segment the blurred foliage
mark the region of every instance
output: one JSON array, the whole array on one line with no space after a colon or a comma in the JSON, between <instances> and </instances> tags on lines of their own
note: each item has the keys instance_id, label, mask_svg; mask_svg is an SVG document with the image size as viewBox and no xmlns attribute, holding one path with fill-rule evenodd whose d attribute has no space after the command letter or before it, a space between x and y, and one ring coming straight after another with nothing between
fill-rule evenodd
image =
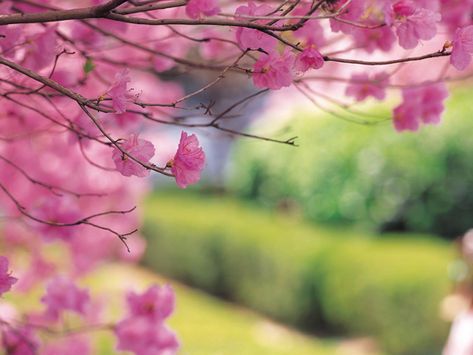
<instances>
[{"instance_id":1,"label":"blurred foliage","mask_svg":"<svg viewBox=\"0 0 473 355\"><path fill-rule=\"evenodd\" d=\"M447 108L444 120L439 126L422 127L419 132L396 133L390 122L374 125L363 126L326 115L315 117L303 112L294 115L298 119L290 121L288 130L284 130L284 137L297 135L300 146L296 148L259 141L240 141L235 151L235 161L229 184L231 189L244 197L257 200L266 205L276 206L288 199L295 201L303 214L311 220L335 223L357 223L376 230L405 230L453 237L461 235L473 225L473 165L473 140L470 135L473 130L473 107L471 103L471 90L464 90L455 93L447 102Z\"/></svg>"},{"instance_id":2,"label":"blurred foliage","mask_svg":"<svg viewBox=\"0 0 473 355\"><path fill-rule=\"evenodd\" d=\"M439 304L448 291L450 283L447 276L447 265L453 257L453 251L445 242L431 237L390 235L383 238L370 238L364 235L356 235L341 228L316 228L297 219L266 211L222 197L201 197L180 190L168 195L162 191L151 196L146 203L145 233L149 242L144 262L149 266L179 280L249 306L274 318L305 329L317 328L358 335L374 335L389 354L437 354L445 339L448 326L439 317Z\"/></svg>"}]
</instances>

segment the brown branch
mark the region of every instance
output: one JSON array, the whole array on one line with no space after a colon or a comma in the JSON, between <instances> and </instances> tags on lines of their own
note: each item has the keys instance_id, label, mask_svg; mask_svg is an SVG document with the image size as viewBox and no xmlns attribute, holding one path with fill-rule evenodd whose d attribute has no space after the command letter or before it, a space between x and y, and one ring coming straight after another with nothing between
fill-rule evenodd
<instances>
[{"instance_id":1,"label":"brown branch","mask_svg":"<svg viewBox=\"0 0 473 355\"><path fill-rule=\"evenodd\" d=\"M91 7L66 10L57 10L44 12L30 13L23 13L0 15L0 25L27 23L35 23L56 22L61 21L94 18L100 18L106 16L109 12L127 1L128 0L113 0L101 5Z\"/></svg>"},{"instance_id":2,"label":"brown branch","mask_svg":"<svg viewBox=\"0 0 473 355\"><path fill-rule=\"evenodd\" d=\"M46 77L40 75L33 71L8 60L0 56L0 64L4 65L37 81L59 92L83 105L98 111L107 112L115 112L112 110L108 110L101 107L95 104L90 100L75 92L69 89L64 87L56 82Z\"/></svg>"}]
</instances>

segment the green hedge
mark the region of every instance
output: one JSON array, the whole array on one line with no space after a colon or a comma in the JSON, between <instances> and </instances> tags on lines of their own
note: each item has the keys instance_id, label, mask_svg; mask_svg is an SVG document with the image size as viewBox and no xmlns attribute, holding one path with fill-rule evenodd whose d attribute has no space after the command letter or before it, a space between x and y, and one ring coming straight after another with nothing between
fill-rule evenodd
<instances>
[{"instance_id":1,"label":"green hedge","mask_svg":"<svg viewBox=\"0 0 473 355\"><path fill-rule=\"evenodd\" d=\"M473 130L473 107L471 103L471 89L454 94L447 102L447 108L444 120L439 126L423 126L419 132L397 133L389 122L372 126L363 126L325 115L316 116L306 112L295 114L283 136L299 136L297 148L257 141L240 140L234 154L234 167L229 180L229 187L241 196L257 200L267 205L276 206L288 198L295 200L306 217L312 220L336 223L360 223L374 230L405 230L454 237L461 235L473 225L473 158L473 140L470 135Z\"/></svg>"},{"instance_id":2,"label":"green hedge","mask_svg":"<svg viewBox=\"0 0 473 355\"><path fill-rule=\"evenodd\" d=\"M392 236L379 239L356 235L343 229L316 228L289 217L265 211L221 197L196 197L182 190L168 194L154 195L146 202L146 216L144 233L149 241L144 263L167 275L258 310L274 318L305 329L323 328L344 333L376 336L390 354L435 354L444 342L447 326L439 317L439 304L450 288L445 268L454 255L447 244L434 238Z\"/></svg>"}]
</instances>

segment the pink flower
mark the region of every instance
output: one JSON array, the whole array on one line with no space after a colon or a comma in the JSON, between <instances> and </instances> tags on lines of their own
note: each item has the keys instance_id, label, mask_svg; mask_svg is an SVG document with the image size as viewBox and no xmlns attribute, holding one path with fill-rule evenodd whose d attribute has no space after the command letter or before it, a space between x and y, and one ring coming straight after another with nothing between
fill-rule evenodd
<instances>
[{"instance_id":1,"label":"pink flower","mask_svg":"<svg viewBox=\"0 0 473 355\"><path fill-rule=\"evenodd\" d=\"M294 54L287 46L282 56L276 51L272 51L268 54L261 54L254 66L254 72L253 77L254 85L258 88L264 88L266 87L273 90L277 90L283 87L291 86L293 79L293 74L291 70L294 62Z\"/></svg>"},{"instance_id":2,"label":"pink flower","mask_svg":"<svg viewBox=\"0 0 473 355\"><path fill-rule=\"evenodd\" d=\"M174 332L159 321L154 321L147 317L128 317L119 322L114 329L115 334L118 340L117 350L124 351L130 351L138 355L172 355L176 354L179 347L179 343Z\"/></svg>"},{"instance_id":3,"label":"pink flower","mask_svg":"<svg viewBox=\"0 0 473 355\"><path fill-rule=\"evenodd\" d=\"M463 70L470 64L471 60L471 56L473 53L473 25L472 25L461 28L458 28L455 33L454 39L452 43L452 50L451 54L450 59L451 64L458 70Z\"/></svg>"},{"instance_id":4,"label":"pink flower","mask_svg":"<svg viewBox=\"0 0 473 355\"><path fill-rule=\"evenodd\" d=\"M70 280L62 276L57 276L51 281L50 281L46 287L46 295L41 298L41 300L47 307L46 313L54 319L58 318L60 312L67 310L76 312L85 316L86 309L90 302L90 297L87 289L80 289Z\"/></svg>"},{"instance_id":5,"label":"pink flower","mask_svg":"<svg viewBox=\"0 0 473 355\"><path fill-rule=\"evenodd\" d=\"M386 97L385 88L388 84L388 77L386 73L382 72L374 75L372 79L370 79L367 73L353 74L349 85L346 89L346 95L355 97L355 100L359 102L365 100L368 96L372 96L378 100L382 100Z\"/></svg>"},{"instance_id":6,"label":"pink flower","mask_svg":"<svg viewBox=\"0 0 473 355\"><path fill-rule=\"evenodd\" d=\"M396 32L398 36L400 46L406 49L411 49L417 46L419 40L429 40L433 38L437 32L436 23L440 21L441 17L440 14L428 9L421 8L414 2L410 0L401 0L389 6L385 9L385 20L388 25L392 25L396 28Z\"/></svg>"},{"instance_id":7,"label":"pink flower","mask_svg":"<svg viewBox=\"0 0 473 355\"><path fill-rule=\"evenodd\" d=\"M9 263L7 258L3 256L0 256L0 297L1 297L3 293L7 292L11 289L12 285L16 283L17 279L11 276L8 272L8 263Z\"/></svg>"},{"instance_id":8,"label":"pink flower","mask_svg":"<svg viewBox=\"0 0 473 355\"><path fill-rule=\"evenodd\" d=\"M118 114L126 112L127 92L127 83L131 81L129 74L129 70L127 68L122 70L115 75L115 82L111 88L108 92L112 99L112 104L113 108Z\"/></svg>"},{"instance_id":9,"label":"pink flower","mask_svg":"<svg viewBox=\"0 0 473 355\"><path fill-rule=\"evenodd\" d=\"M141 294L137 294L133 292L128 293L127 298L130 314L117 324L115 328L115 333L118 339L117 350L131 351L138 355L164 354L169 355L176 353L179 346L176 334L164 325L164 319L168 317L174 310L174 302L175 296L172 288L168 285L161 287L155 285L150 287L147 291Z\"/></svg>"},{"instance_id":10,"label":"pink flower","mask_svg":"<svg viewBox=\"0 0 473 355\"><path fill-rule=\"evenodd\" d=\"M421 122L425 124L439 124L441 120L441 114L444 110L443 102L449 95L444 83L437 83L423 86L406 88L402 90L403 102L393 110L393 123L396 130L400 132L406 130L417 131Z\"/></svg>"},{"instance_id":11,"label":"pink flower","mask_svg":"<svg viewBox=\"0 0 473 355\"><path fill-rule=\"evenodd\" d=\"M37 349L39 345L38 340L34 336L31 329L27 327L15 328L14 329L5 327L3 331L1 332L2 348L6 350L6 354L11 355L33 355L37 354Z\"/></svg>"},{"instance_id":12,"label":"pink flower","mask_svg":"<svg viewBox=\"0 0 473 355\"><path fill-rule=\"evenodd\" d=\"M238 42L243 49L261 49L268 52L274 50L278 43L277 39L264 33L259 30L241 27L237 27L236 36ZM257 6L252 2L248 2L248 6L241 6L236 9L235 14L239 15L256 16L264 16L271 12L272 8L265 4ZM239 18L239 20L248 21L248 18ZM255 23L261 23L264 21L256 20Z\"/></svg>"},{"instance_id":13,"label":"pink flower","mask_svg":"<svg viewBox=\"0 0 473 355\"><path fill-rule=\"evenodd\" d=\"M295 61L294 68L298 71L302 72L306 72L309 68L317 69L321 68L324 64L324 60L322 55L315 49L315 46L310 46L302 52L298 54Z\"/></svg>"},{"instance_id":14,"label":"pink flower","mask_svg":"<svg viewBox=\"0 0 473 355\"><path fill-rule=\"evenodd\" d=\"M175 295L173 290L169 284L161 287L154 285L141 295L134 292L128 292L127 299L130 310L131 316L143 316L148 317L153 320L163 320L169 316L174 311Z\"/></svg>"},{"instance_id":15,"label":"pink flower","mask_svg":"<svg viewBox=\"0 0 473 355\"><path fill-rule=\"evenodd\" d=\"M26 53L23 65L28 68L35 71L39 70L53 63L56 54L57 37L55 32L57 28L57 25L46 27L45 32L43 32L26 39L28 44L25 47Z\"/></svg>"},{"instance_id":16,"label":"pink flower","mask_svg":"<svg viewBox=\"0 0 473 355\"><path fill-rule=\"evenodd\" d=\"M88 340L85 336L70 335L53 342L49 342L45 347L41 353L43 355L62 355L66 354L71 355L87 355L92 353L90 344Z\"/></svg>"},{"instance_id":17,"label":"pink flower","mask_svg":"<svg viewBox=\"0 0 473 355\"><path fill-rule=\"evenodd\" d=\"M171 167L171 172L174 174L178 187L183 188L198 181L205 162L205 154L199 144L197 137L193 134L189 136L183 130L177 151L174 157L170 163Z\"/></svg>"},{"instance_id":18,"label":"pink flower","mask_svg":"<svg viewBox=\"0 0 473 355\"><path fill-rule=\"evenodd\" d=\"M202 14L206 16L212 16L218 14L220 11L217 0L189 0L186 6L186 14L191 18L195 19L199 18Z\"/></svg>"},{"instance_id":19,"label":"pink flower","mask_svg":"<svg viewBox=\"0 0 473 355\"><path fill-rule=\"evenodd\" d=\"M132 134L125 142L120 145L122 149L137 159L146 164L149 164L149 160L155 155L155 149L152 143L146 140L140 139L138 138L138 134ZM126 155L122 153L119 149L115 148L112 154L112 158L118 171L125 176L130 176L134 175L140 177L144 177L149 175L149 170L144 167Z\"/></svg>"},{"instance_id":20,"label":"pink flower","mask_svg":"<svg viewBox=\"0 0 473 355\"><path fill-rule=\"evenodd\" d=\"M2 51L2 55L11 58L15 56L16 49L15 47L18 43L20 39L22 30L20 26L3 26L0 29L0 35L3 37L0 37L0 47Z\"/></svg>"}]
</instances>

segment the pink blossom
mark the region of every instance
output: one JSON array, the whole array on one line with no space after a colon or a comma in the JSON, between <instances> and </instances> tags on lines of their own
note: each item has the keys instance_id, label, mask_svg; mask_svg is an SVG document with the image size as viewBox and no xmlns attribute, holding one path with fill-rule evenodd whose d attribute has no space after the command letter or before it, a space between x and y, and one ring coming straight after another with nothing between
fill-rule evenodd
<instances>
[{"instance_id":1,"label":"pink blossom","mask_svg":"<svg viewBox=\"0 0 473 355\"><path fill-rule=\"evenodd\" d=\"M388 25L392 25L396 28L396 32L398 36L400 46L406 49L411 49L417 46L419 40L431 40L437 33L436 24L441 18L440 14L429 9L419 7L416 3L410 0L401 0L385 8L385 20Z\"/></svg>"},{"instance_id":2,"label":"pink blossom","mask_svg":"<svg viewBox=\"0 0 473 355\"><path fill-rule=\"evenodd\" d=\"M294 65L294 68L298 71L302 72L306 72L309 68L317 69L321 68L324 64L324 60L322 55L315 49L315 46L310 46L302 52L297 55Z\"/></svg>"},{"instance_id":3,"label":"pink blossom","mask_svg":"<svg viewBox=\"0 0 473 355\"><path fill-rule=\"evenodd\" d=\"M366 73L353 74L351 78L350 84L346 87L346 95L355 97L355 100L359 102L365 100L368 96L372 96L378 100L382 100L386 97L385 88L388 84L388 77L386 73L382 72L374 75L372 79L370 79L368 74Z\"/></svg>"},{"instance_id":4,"label":"pink blossom","mask_svg":"<svg viewBox=\"0 0 473 355\"><path fill-rule=\"evenodd\" d=\"M311 19L306 22L302 27L295 31L293 31L293 36L300 41L302 45L307 46L315 45L318 49L326 44L326 40L324 36L324 28L318 20ZM296 9L290 15L302 16L306 14L310 11L310 5L301 4L301 6L296 7ZM290 23L296 23L298 20L291 20Z\"/></svg>"},{"instance_id":5,"label":"pink blossom","mask_svg":"<svg viewBox=\"0 0 473 355\"><path fill-rule=\"evenodd\" d=\"M220 11L217 0L189 0L186 6L186 14L191 18L195 19L199 18L202 14L206 16L212 16L218 14Z\"/></svg>"},{"instance_id":6,"label":"pink blossom","mask_svg":"<svg viewBox=\"0 0 473 355\"><path fill-rule=\"evenodd\" d=\"M125 142L120 145L121 148L132 156L145 164L149 164L149 160L155 155L155 149L152 143L146 140L138 138L138 134L132 134ZM115 148L112 154L112 158L118 171L125 176L130 176L134 175L140 177L144 177L149 175L149 170L144 167L126 155L122 153L119 149Z\"/></svg>"},{"instance_id":7,"label":"pink blossom","mask_svg":"<svg viewBox=\"0 0 473 355\"><path fill-rule=\"evenodd\" d=\"M88 290L79 288L70 280L62 276L56 276L53 280L48 283L46 287L46 295L41 298L41 300L47 307L46 314L50 315L52 319L57 319L60 313L60 312L68 310L84 315L90 302L90 298Z\"/></svg>"},{"instance_id":8,"label":"pink blossom","mask_svg":"<svg viewBox=\"0 0 473 355\"><path fill-rule=\"evenodd\" d=\"M129 74L129 70L127 68L122 70L115 75L115 81L113 85L108 92L112 99L112 104L113 108L118 114L126 112L127 92L127 83L131 81Z\"/></svg>"},{"instance_id":9,"label":"pink blossom","mask_svg":"<svg viewBox=\"0 0 473 355\"><path fill-rule=\"evenodd\" d=\"M138 316L136 317L128 317L119 322L114 329L115 334L118 340L117 350L124 351L130 351L138 355L173 355L177 353L179 343L174 332L160 322L156 321L144 316Z\"/></svg>"},{"instance_id":10,"label":"pink blossom","mask_svg":"<svg viewBox=\"0 0 473 355\"><path fill-rule=\"evenodd\" d=\"M91 347L89 342L86 337L82 336L75 335L71 335L49 343L41 350L41 355L65 355L63 354L72 355L85 355L92 354Z\"/></svg>"},{"instance_id":11,"label":"pink blossom","mask_svg":"<svg viewBox=\"0 0 473 355\"><path fill-rule=\"evenodd\" d=\"M344 9L345 9L338 17L344 20L354 22L360 22L360 17L365 14L366 8L366 0L359 0L355 1L351 1ZM356 27L355 27L348 23L346 23L332 19L330 19L330 27L333 32L337 32L341 31L346 34L351 34ZM347 0L340 0L334 1L333 10L338 10L347 3Z\"/></svg>"},{"instance_id":12,"label":"pink blossom","mask_svg":"<svg viewBox=\"0 0 473 355\"><path fill-rule=\"evenodd\" d=\"M19 328L4 328L1 333L2 347L6 350L6 354L11 355L33 355L37 354L37 349L39 344L38 340L34 336L31 328L25 327Z\"/></svg>"},{"instance_id":13,"label":"pink blossom","mask_svg":"<svg viewBox=\"0 0 473 355\"><path fill-rule=\"evenodd\" d=\"M15 57L15 47L18 43L22 32L20 26L13 26L2 26L0 29L0 35L2 36L0 39L0 47L2 51L2 55L11 58Z\"/></svg>"},{"instance_id":14,"label":"pink blossom","mask_svg":"<svg viewBox=\"0 0 473 355\"><path fill-rule=\"evenodd\" d=\"M56 54L57 37L55 32L57 28L57 24L53 26L48 26L43 32L27 38L27 44L25 47L26 52L23 65L28 68L35 71L39 70L53 63Z\"/></svg>"},{"instance_id":15,"label":"pink blossom","mask_svg":"<svg viewBox=\"0 0 473 355\"><path fill-rule=\"evenodd\" d=\"M293 74L291 70L294 62L294 54L287 46L282 56L276 51L272 51L267 54L261 54L254 66L254 72L253 77L254 85L258 88L264 88L266 87L273 90L277 90L283 87L291 86L293 79Z\"/></svg>"},{"instance_id":16,"label":"pink blossom","mask_svg":"<svg viewBox=\"0 0 473 355\"><path fill-rule=\"evenodd\" d=\"M450 59L451 64L458 70L463 70L470 64L471 60L471 56L473 53L473 25L472 25L461 28L458 28L455 33L454 39L452 42L452 50L451 54Z\"/></svg>"},{"instance_id":17,"label":"pink blossom","mask_svg":"<svg viewBox=\"0 0 473 355\"><path fill-rule=\"evenodd\" d=\"M243 49L261 49L268 52L274 50L278 43L277 39L269 35L255 29L241 27L237 27L236 36L238 42ZM236 9L235 13L236 15L259 16L264 16L271 12L272 8L265 4L258 6L249 1L248 6L241 6ZM239 20L248 21L248 18L239 18ZM262 23L262 20L256 20L255 23Z\"/></svg>"},{"instance_id":18,"label":"pink blossom","mask_svg":"<svg viewBox=\"0 0 473 355\"><path fill-rule=\"evenodd\" d=\"M154 285L150 287L147 291L142 294L138 294L132 291L128 293L127 300L130 310L131 315L135 317L142 316L148 317L153 320L163 320L169 316L174 311L175 295L173 289L168 284L161 287Z\"/></svg>"},{"instance_id":19,"label":"pink blossom","mask_svg":"<svg viewBox=\"0 0 473 355\"><path fill-rule=\"evenodd\" d=\"M41 220L58 224L64 224L73 223L80 219L80 212L78 204L78 201L70 196L55 196L51 198L41 198L37 200L34 209L33 207L34 216ZM36 230L40 232L45 241L51 241L57 239L69 239L75 232L78 226L62 226L60 227L38 222L32 222L32 224Z\"/></svg>"},{"instance_id":20,"label":"pink blossom","mask_svg":"<svg viewBox=\"0 0 473 355\"><path fill-rule=\"evenodd\" d=\"M9 262L7 258L3 256L0 256L0 297L1 297L3 293L7 292L11 289L12 285L16 283L17 279L11 276L8 272L8 264Z\"/></svg>"},{"instance_id":21,"label":"pink blossom","mask_svg":"<svg viewBox=\"0 0 473 355\"><path fill-rule=\"evenodd\" d=\"M21 275L17 288L23 291L27 291L33 286L54 274L56 270L56 265L52 263L45 260L39 253L35 252L30 261L30 265L28 269Z\"/></svg>"},{"instance_id":22,"label":"pink blossom","mask_svg":"<svg viewBox=\"0 0 473 355\"><path fill-rule=\"evenodd\" d=\"M449 95L444 83L437 83L423 86L406 88L402 90L403 102L393 110L393 123L396 130L400 132L406 130L417 131L421 122L425 124L439 124L441 120L441 115L444 110L443 102Z\"/></svg>"},{"instance_id":23,"label":"pink blossom","mask_svg":"<svg viewBox=\"0 0 473 355\"><path fill-rule=\"evenodd\" d=\"M178 187L183 188L198 181L205 162L205 154L199 144L197 137L193 134L189 136L183 130L177 151L174 157L170 163L171 167L171 172L174 174Z\"/></svg>"}]
</instances>

